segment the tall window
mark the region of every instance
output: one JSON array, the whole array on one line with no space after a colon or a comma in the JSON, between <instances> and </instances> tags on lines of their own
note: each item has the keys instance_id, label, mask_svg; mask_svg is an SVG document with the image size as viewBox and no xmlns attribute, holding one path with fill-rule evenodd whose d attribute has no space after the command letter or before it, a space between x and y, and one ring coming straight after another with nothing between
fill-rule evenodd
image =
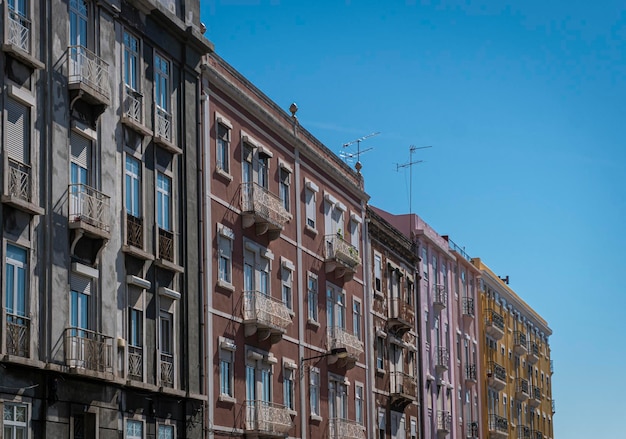
<instances>
[{"instance_id":1,"label":"tall window","mask_svg":"<svg viewBox=\"0 0 626 439\"><path fill-rule=\"evenodd\" d=\"M8 6L10 11L15 13L22 17L27 18L28 16L28 4L26 0L9 0L8 2Z\"/></svg>"},{"instance_id":2,"label":"tall window","mask_svg":"<svg viewBox=\"0 0 626 439\"><path fill-rule=\"evenodd\" d=\"M217 122L217 151L216 155L217 159L217 168L228 173L229 171L229 165L230 133L230 129L224 124Z\"/></svg>"},{"instance_id":3,"label":"tall window","mask_svg":"<svg viewBox=\"0 0 626 439\"><path fill-rule=\"evenodd\" d=\"M284 406L288 409L295 410L295 391L294 370L290 368L285 367L283 371L283 378L284 400Z\"/></svg>"},{"instance_id":4,"label":"tall window","mask_svg":"<svg viewBox=\"0 0 626 439\"><path fill-rule=\"evenodd\" d=\"M258 161L258 179L257 183L263 188L267 189L269 184L269 157L265 154L259 152Z\"/></svg>"},{"instance_id":5,"label":"tall window","mask_svg":"<svg viewBox=\"0 0 626 439\"><path fill-rule=\"evenodd\" d=\"M379 292L383 291L382 290L382 260L381 255L375 253L374 258L374 268L375 286L375 290Z\"/></svg>"},{"instance_id":6,"label":"tall window","mask_svg":"<svg viewBox=\"0 0 626 439\"><path fill-rule=\"evenodd\" d=\"M87 37L88 9L88 5L86 1L82 0L70 0L70 45L87 47ZM75 52L72 54L82 54L82 52Z\"/></svg>"},{"instance_id":7,"label":"tall window","mask_svg":"<svg viewBox=\"0 0 626 439\"><path fill-rule=\"evenodd\" d=\"M170 425L159 425L158 430L158 438L156 439L174 439L174 426Z\"/></svg>"},{"instance_id":8,"label":"tall window","mask_svg":"<svg viewBox=\"0 0 626 439\"><path fill-rule=\"evenodd\" d=\"M293 310L293 299L292 282L293 274L292 270L286 267L282 267L282 298L283 302L288 309Z\"/></svg>"},{"instance_id":9,"label":"tall window","mask_svg":"<svg viewBox=\"0 0 626 439\"><path fill-rule=\"evenodd\" d=\"M310 371L309 382L310 390L310 406L311 414L318 416L320 415L320 374L319 369L315 368L311 368Z\"/></svg>"},{"instance_id":10,"label":"tall window","mask_svg":"<svg viewBox=\"0 0 626 439\"><path fill-rule=\"evenodd\" d=\"M6 299L5 304L7 315L7 320L12 323L22 323L27 314L26 274L27 268L27 253L25 249L12 245L7 245L6 252L5 291Z\"/></svg>"},{"instance_id":11,"label":"tall window","mask_svg":"<svg viewBox=\"0 0 626 439\"><path fill-rule=\"evenodd\" d=\"M362 313L361 308L361 304L359 301L353 300L353 331L355 336L360 340L362 339L361 328L361 315Z\"/></svg>"},{"instance_id":12,"label":"tall window","mask_svg":"<svg viewBox=\"0 0 626 439\"><path fill-rule=\"evenodd\" d=\"M316 192L309 188L306 188L305 191L306 213L306 225L312 229L316 229L316 213L315 206Z\"/></svg>"},{"instance_id":13,"label":"tall window","mask_svg":"<svg viewBox=\"0 0 626 439\"><path fill-rule=\"evenodd\" d=\"M422 247L422 253L421 260L422 266L423 276L425 280L428 280L428 276L429 272L428 267L428 256L427 249L426 247Z\"/></svg>"},{"instance_id":14,"label":"tall window","mask_svg":"<svg viewBox=\"0 0 626 439\"><path fill-rule=\"evenodd\" d=\"M242 179L243 183L253 183L253 150L252 146L245 142L243 146L242 169Z\"/></svg>"},{"instance_id":15,"label":"tall window","mask_svg":"<svg viewBox=\"0 0 626 439\"><path fill-rule=\"evenodd\" d=\"M134 347L141 347L143 343L143 311L133 308L129 309L129 344Z\"/></svg>"},{"instance_id":16,"label":"tall window","mask_svg":"<svg viewBox=\"0 0 626 439\"><path fill-rule=\"evenodd\" d=\"M229 349L220 349L220 394L225 396L232 397L234 396L233 389L233 379L234 357L234 352Z\"/></svg>"},{"instance_id":17,"label":"tall window","mask_svg":"<svg viewBox=\"0 0 626 439\"><path fill-rule=\"evenodd\" d=\"M124 58L123 62L124 78L124 83L127 89L134 91L139 91L139 82L138 78L139 66L138 64L139 60L139 40L127 31L124 31L123 36L124 50L123 54Z\"/></svg>"},{"instance_id":18,"label":"tall window","mask_svg":"<svg viewBox=\"0 0 626 439\"><path fill-rule=\"evenodd\" d=\"M384 369L384 357L385 343L383 338L377 335L376 340L376 365L377 369Z\"/></svg>"},{"instance_id":19,"label":"tall window","mask_svg":"<svg viewBox=\"0 0 626 439\"><path fill-rule=\"evenodd\" d=\"M347 419L347 387L344 383L333 379L329 379L329 391L328 395L329 415L330 419L336 418L343 419Z\"/></svg>"},{"instance_id":20,"label":"tall window","mask_svg":"<svg viewBox=\"0 0 626 439\"><path fill-rule=\"evenodd\" d=\"M355 387L355 419L358 424L363 424L363 395L364 389L362 385L358 384Z\"/></svg>"},{"instance_id":21,"label":"tall window","mask_svg":"<svg viewBox=\"0 0 626 439\"><path fill-rule=\"evenodd\" d=\"M378 438L381 439L385 439L386 425L385 414L384 410L380 409L379 408L378 417Z\"/></svg>"},{"instance_id":22,"label":"tall window","mask_svg":"<svg viewBox=\"0 0 626 439\"><path fill-rule=\"evenodd\" d=\"M316 276L310 274L308 275L307 290L308 313L308 317L311 321L318 322L318 280Z\"/></svg>"},{"instance_id":23,"label":"tall window","mask_svg":"<svg viewBox=\"0 0 626 439\"><path fill-rule=\"evenodd\" d=\"M230 285L232 282L232 253L234 234L231 229L222 226L219 230L218 239L218 272L219 280Z\"/></svg>"},{"instance_id":24,"label":"tall window","mask_svg":"<svg viewBox=\"0 0 626 439\"><path fill-rule=\"evenodd\" d=\"M5 150L10 158L15 160L23 164L30 164L30 158L31 122L31 109L14 99L5 96L6 116L5 134L6 136Z\"/></svg>"},{"instance_id":25,"label":"tall window","mask_svg":"<svg viewBox=\"0 0 626 439\"><path fill-rule=\"evenodd\" d=\"M279 194L283 208L288 212L290 211L290 179L291 173L286 169L281 167L279 171Z\"/></svg>"},{"instance_id":26,"label":"tall window","mask_svg":"<svg viewBox=\"0 0 626 439\"><path fill-rule=\"evenodd\" d=\"M174 337L173 314L164 310L160 310L159 317L159 337L158 342L160 365L160 384L163 386L174 387L174 379L175 375L174 370Z\"/></svg>"},{"instance_id":27,"label":"tall window","mask_svg":"<svg viewBox=\"0 0 626 439\"><path fill-rule=\"evenodd\" d=\"M156 53L154 63L155 61L155 96L157 108L167 112L170 110L170 90L169 86L170 74L170 62Z\"/></svg>"},{"instance_id":28,"label":"tall window","mask_svg":"<svg viewBox=\"0 0 626 439\"><path fill-rule=\"evenodd\" d=\"M4 405L2 422L3 426L3 437L6 439L24 439L28 437L28 407L25 405L5 402Z\"/></svg>"},{"instance_id":29,"label":"tall window","mask_svg":"<svg viewBox=\"0 0 626 439\"><path fill-rule=\"evenodd\" d=\"M126 429L126 434L125 439L143 439L143 424L141 421L133 420L127 420Z\"/></svg>"},{"instance_id":30,"label":"tall window","mask_svg":"<svg viewBox=\"0 0 626 439\"><path fill-rule=\"evenodd\" d=\"M140 161L130 155L126 155L126 168L125 172L126 194L126 209L128 214L137 218L141 218L141 201L140 197L141 193L141 165Z\"/></svg>"},{"instance_id":31,"label":"tall window","mask_svg":"<svg viewBox=\"0 0 626 439\"><path fill-rule=\"evenodd\" d=\"M346 329L346 312L345 293L340 289L328 286L327 289L327 324L330 329L337 327L342 329Z\"/></svg>"},{"instance_id":32,"label":"tall window","mask_svg":"<svg viewBox=\"0 0 626 439\"><path fill-rule=\"evenodd\" d=\"M170 220L171 210L171 198L172 192L171 183L171 179L165 175L159 172L157 175L157 223L160 228L171 232L171 224Z\"/></svg>"}]
</instances>

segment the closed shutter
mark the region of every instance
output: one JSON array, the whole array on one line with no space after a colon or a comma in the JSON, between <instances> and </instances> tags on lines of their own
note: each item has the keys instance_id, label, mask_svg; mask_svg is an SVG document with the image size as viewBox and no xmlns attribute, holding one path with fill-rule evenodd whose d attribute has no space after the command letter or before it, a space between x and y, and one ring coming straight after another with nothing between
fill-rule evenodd
<instances>
[{"instance_id":1,"label":"closed shutter","mask_svg":"<svg viewBox=\"0 0 626 439\"><path fill-rule=\"evenodd\" d=\"M72 132L70 137L71 153L71 160L78 165L83 168L88 169L91 158L91 141L85 137L79 135L73 132Z\"/></svg>"},{"instance_id":2,"label":"closed shutter","mask_svg":"<svg viewBox=\"0 0 626 439\"><path fill-rule=\"evenodd\" d=\"M82 276L72 273L70 277L70 282L71 290L77 292L90 295L91 293L91 278L86 277Z\"/></svg>"},{"instance_id":3,"label":"closed shutter","mask_svg":"<svg viewBox=\"0 0 626 439\"><path fill-rule=\"evenodd\" d=\"M29 164L30 136L30 108L17 102L13 99L6 97L6 104L7 119L6 130L6 143L5 148L9 156L13 159L25 164Z\"/></svg>"}]
</instances>

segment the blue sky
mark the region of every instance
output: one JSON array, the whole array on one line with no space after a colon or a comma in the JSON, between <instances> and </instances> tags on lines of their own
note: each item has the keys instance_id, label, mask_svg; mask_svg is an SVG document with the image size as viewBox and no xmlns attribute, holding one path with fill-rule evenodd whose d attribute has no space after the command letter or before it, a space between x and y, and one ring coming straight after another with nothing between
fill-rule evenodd
<instances>
[{"instance_id":1,"label":"blue sky","mask_svg":"<svg viewBox=\"0 0 626 439\"><path fill-rule=\"evenodd\" d=\"M363 173L372 204L396 214L409 211L409 169L397 170L396 164L409 162L409 145L433 147L417 151L412 159L425 161L413 167L412 204L414 210L441 234L448 234L472 256L480 256L497 274L510 276L512 288L547 320L554 332L551 343L555 368L553 391L557 406L555 438L623 437L622 417L626 410L624 311L626 307L623 284L626 212L626 5L619 1L456 1L364 1L204 0L201 7L208 38L215 44L217 53L285 109L297 101L299 122L338 154L342 144L374 132L382 133L361 143L362 149L374 148L362 155Z\"/></svg>"}]
</instances>

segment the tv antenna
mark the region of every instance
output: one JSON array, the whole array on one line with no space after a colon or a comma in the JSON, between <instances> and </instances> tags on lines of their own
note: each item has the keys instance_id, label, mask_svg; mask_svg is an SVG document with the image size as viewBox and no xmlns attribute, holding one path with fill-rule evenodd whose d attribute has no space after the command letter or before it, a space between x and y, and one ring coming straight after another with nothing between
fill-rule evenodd
<instances>
[{"instance_id":1,"label":"tv antenna","mask_svg":"<svg viewBox=\"0 0 626 439\"><path fill-rule=\"evenodd\" d=\"M341 152L340 157L344 159L346 163L351 162L356 156L356 162L355 167L359 174L362 167L360 160L360 155L374 148L372 147L363 150L360 149L360 143L365 140L372 137L376 136L380 134L380 132L375 132L343 144L341 148L347 148L356 143L357 145L357 152Z\"/></svg>"},{"instance_id":2,"label":"tv antenna","mask_svg":"<svg viewBox=\"0 0 626 439\"><path fill-rule=\"evenodd\" d=\"M412 216L412 169L414 165L424 162L424 160L413 160L413 155L416 150L431 148L433 146L426 146L418 147L411 145L409 149L410 153L410 158L409 162L401 164L396 164L397 168L396 170L397 172L402 168L409 168L410 173L409 192L409 212Z\"/></svg>"}]
</instances>

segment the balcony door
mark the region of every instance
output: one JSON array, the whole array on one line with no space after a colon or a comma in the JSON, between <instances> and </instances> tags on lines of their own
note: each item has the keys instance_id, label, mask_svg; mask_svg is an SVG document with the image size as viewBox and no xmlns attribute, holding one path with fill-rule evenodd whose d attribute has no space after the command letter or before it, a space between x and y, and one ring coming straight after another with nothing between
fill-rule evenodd
<instances>
[{"instance_id":1,"label":"balcony door","mask_svg":"<svg viewBox=\"0 0 626 439\"><path fill-rule=\"evenodd\" d=\"M392 439L406 439L406 422L404 414L402 413L391 411L391 435Z\"/></svg>"},{"instance_id":2,"label":"balcony door","mask_svg":"<svg viewBox=\"0 0 626 439\"><path fill-rule=\"evenodd\" d=\"M327 325L330 330L334 330L336 328L346 329L346 303L345 293L342 291L328 286L327 291Z\"/></svg>"},{"instance_id":3,"label":"balcony door","mask_svg":"<svg viewBox=\"0 0 626 439\"><path fill-rule=\"evenodd\" d=\"M85 65L85 58L86 54L85 50L88 46L88 32L89 6L85 0L70 0L70 60L71 58L69 75L83 77L82 72Z\"/></svg>"},{"instance_id":4,"label":"balcony door","mask_svg":"<svg viewBox=\"0 0 626 439\"><path fill-rule=\"evenodd\" d=\"M70 136L70 147L71 151L70 164L70 184L72 185L70 191L70 219L75 220L85 216L89 217L88 188L90 185L90 166L91 160L91 140L72 132Z\"/></svg>"},{"instance_id":5,"label":"balcony door","mask_svg":"<svg viewBox=\"0 0 626 439\"><path fill-rule=\"evenodd\" d=\"M329 408L329 419L347 419L348 408L347 397L347 388L345 384L331 379L329 382L329 394L328 398Z\"/></svg>"},{"instance_id":6,"label":"balcony door","mask_svg":"<svg viewBox=\"0 0 626 439\"><path fill-rule=\"evenodd\" d=\"M91 288L91 279L72 274L70 282L70 329L69 333L70 339L69 347L70 351L70 366L81 367L86 367L88 361L89 345L90 314Z\"/></svg>"}]
</instances>

